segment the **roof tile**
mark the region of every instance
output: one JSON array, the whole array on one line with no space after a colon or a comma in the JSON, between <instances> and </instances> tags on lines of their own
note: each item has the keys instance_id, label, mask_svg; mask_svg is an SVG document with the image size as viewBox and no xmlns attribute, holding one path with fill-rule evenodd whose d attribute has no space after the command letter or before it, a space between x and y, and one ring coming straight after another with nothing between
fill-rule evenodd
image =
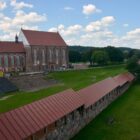
<instances>
[{"instance_id":1,"label":"roof tile","mask_svg":"<svg viewBox=\"0 0 140 140\"><path fill-rule=\"evenodd\" d=\"M3 41L0 41L0 53L25 53L25 50L22 42L17 42L19 43L5 41L1 42Z\"/></svg>"},{"instance_id":2,"label":"roof tile","mask_svg":"<svg viewBox=\"0 0 140 140\"><path fill-rule=\"evenodd\" d=\"M135 77L133 77L135 76L128 72L124 73L118 75L114 77L113 77L116 82L121 86L127 82L129 81L129 82L133 80L134 80Z\"/></svg>"},{"instance_id":3,"label":"roof tile","mask_svg":"<svg viewBox=\"0 0 140 140\"><path fill-rule=\"evenodd\" d=\"M43 99L24 106L13 110L8 112L1 115L0 116L0 135L1 137L5 137L5 139L11 140L16 138L23 139L28 137L29 136L46 127L50 124L61 118L66 115L70 113L74 110L78 108L83 105L84 105L84 101L80 98L78 97L81 97L77 94L71 89L64 91L54 95L48 97ZM5 121L6 118L9 121ZM14 121L15 119L16 121L16 122ZM11 114L13 115L8 115ZM14 124L15 122L15 126Z\"/></svg>"},{"instance_id":4,"label":"roof tile","mask_svg":"<svg viewBox=\"0 0 140 140\"><path fill-rule=\"evenodd\" d=\"M46 32L42 31L26 30L22 29L22 31L24 34L30 45L36 45L43 46L41 45L46 46L51 46L66 47L67 45L61 36L58 32Z\"/></svg>"},{"instance_id":5,"label":"roof tile","mask_svg":"<svg viewBox=\"0 0 140 140\"><path fill-rule=\"evenodd\" d=\"M118 87L118 85L114 80L114 79L110 77L111 78L108 78L97 83L91 85L78 91L78 93L85 101L85 107L89 107L91 105L95 103L104 96L117 87Z\"/></svg>"}]
</instances>

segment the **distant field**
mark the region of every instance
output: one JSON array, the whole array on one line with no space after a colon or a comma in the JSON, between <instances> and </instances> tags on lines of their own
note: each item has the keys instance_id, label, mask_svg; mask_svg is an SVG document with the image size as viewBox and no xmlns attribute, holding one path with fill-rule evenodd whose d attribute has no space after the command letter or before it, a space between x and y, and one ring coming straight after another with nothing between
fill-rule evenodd
<instances>
[{"instance_id":1,"label":"distant field","mask_svg":"<svg viewBox=\"0 0 140 140\"><path fill-rule=\"evenodd\" d=\"M127 92L114 102L105 110L95 119L90 123L75 136L72 140L140 140L140 84L134 84L136 85L132 85ZM108 118L110 118L110 117L114 118L114 123L112 124L107 123Z\"/></svg>"},{"instance_id":2,"label":"distant field","mask_svg":"<svg viewBox=\"0 0 140 140\"><path fill-rule=\"evenodd\" d=\"M46 78L45 76L46 80L48 78L58 79L56 80L60 81L60 85L59 85L45 89L34 92L21 92L13 93L13 96L10 97L5 100L0 100L0 113L5 112L10 110L24 105L40 99L51 95L64 90L65 89L69 88L73 88L74 90L78 90L91 84L101 80L107 77L111 76L116 75L125 71L124 67L122 64L121 66L117 66L100 68L96 68L85 70L70 71L60 72L56 72L50 73Z\"/></svg>"}]
</instances>

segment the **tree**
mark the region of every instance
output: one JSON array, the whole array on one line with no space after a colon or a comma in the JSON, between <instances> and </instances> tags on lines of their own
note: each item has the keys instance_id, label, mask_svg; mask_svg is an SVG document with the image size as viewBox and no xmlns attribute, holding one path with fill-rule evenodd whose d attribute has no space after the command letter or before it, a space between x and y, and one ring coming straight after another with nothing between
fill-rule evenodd
<instances>
[{"instance_id":1,"label":"tree","mask_svg":"<svg viewBox=\"0 0 140 140\"><path fill-rule=\"evenodd\" d=\"M136 56L132 56L134 57L130 58L128 62L126 67L130 72L135 73L137 66L138 68L138 64L137 61L138 63L138 58Z\"/></svg>"},{"instance_id":2,"label":"tree","mask_svg":"<svg viewBox=\"0 0 140 140\"><path fill-rule=\"evenodd\" d=\"M124 50L126 51L123 51L123 54L126 61L129 57L128 58L129 53L128 50Z\"/></svg>"},{"instance_id":3,"label":"tree","mask_svg":"<svg viewBox=\"0 0 140 140\"><path fill-rule=\"evenodd\" d=\"M106 47L105 49L109 56L111 62L122 62L124 59L124 55L122 51L117 48L110 46Z\"/></svg>"},{"instance_id":4,"label":"tree","mask_svg":"<svg viewBox=\"0 0 140 140\"><path fill-rule=\"evenodd\" d=\"M92 66L92 58L91 60L93 50L91 48L87 53L87 59L90 63Z\"/></svg>"},{"instance_id":5,"label":"tree","mask_svg":"<svg viewBox=\"0 0 140 140\"><path fill-rule=\"evenodd\" d=\"M132 57L136 54L136 50L134 49L133 49L128 53L128 57L130 58Z\"/></svg>"},{"instance_id":6,"label":"tree","mask_svg":"<svg viewBox=\"0 0 140 140\"><path fill-rule=\"evenodd\" d=\"M69 61L72 62L80 62L81 60L81 54L77 51L69 51Z\"/></svg>"},{"instance_id":7,"label":"tree","mask_svg":"<svg viewBox=\"0 0 140 140\"><path fill-rule=\"evenodd\" d=\"M94 62L100 64L98 65L103 65L108 63L109 59L108 54L107 55L106 51L98 50L96 51L94 51L91 58L93 61Z\"/></svg>"},{"instance_id":8,"label":"tree","mask_svg":"<svg viewBox=\"0 0 140 140\"><path fill-rule=\"evenodd\" d=\"M137 75L137 77L140 81L140 64L138 63L139 59L138 55L134 55L134 56L130 58L128 62L126 67L128 70L130 72L136 75Z\"/></svg>"},{"instance_id":9,"label":"tree","mask_svg":"<svg viewBox=\"0 0 140 140\"><path fill-rule=\"evenodd\" d=\"M91 59L93 51L91 48L90 50L82 53L81 56L82 58L80 59L84 62L90 62L91 66L92 64L92 59Z\"/></svg>"}]
</instances>

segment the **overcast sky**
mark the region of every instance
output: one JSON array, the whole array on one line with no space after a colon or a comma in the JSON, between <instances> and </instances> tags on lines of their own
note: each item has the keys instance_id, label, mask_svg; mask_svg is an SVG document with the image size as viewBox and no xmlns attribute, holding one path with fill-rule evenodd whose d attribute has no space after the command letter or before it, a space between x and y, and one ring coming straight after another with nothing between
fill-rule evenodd
<instances>
[{"instance_id":1,"label":"overcast sky","mask_svg":"<svg viewBox=\"0 0 140 140\"><path fill-rule=\"evenodd\" d=\"M124 47L140 48L140 0L0 0L0 40L13 40L16 33L18 34L21 27L25 29L31 29L47 31L59 31L59 32L65 40L68 45L79 45L94 46L101 47L109 45Z\"/></svg>"}]
</instances>

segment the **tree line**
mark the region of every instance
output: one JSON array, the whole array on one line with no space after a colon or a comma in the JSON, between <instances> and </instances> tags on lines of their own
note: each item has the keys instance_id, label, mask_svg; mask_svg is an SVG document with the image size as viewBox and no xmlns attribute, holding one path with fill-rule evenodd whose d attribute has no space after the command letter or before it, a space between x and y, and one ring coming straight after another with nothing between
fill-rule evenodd
<instances>
[{"instance_id":1,"label":"tree line","mask_svg":"<svg viewBox=\"0 0 140 140\"><path fill-rule=\"evenodd\" d=\"M134 51L133 49L127 48L117 48L112 46L108 46L103 48L87 47L88 48L84 47L77 46L73 47L75 46L71 47L70 45L69 50L69 61L73 63L80 62L88 62L92 65L104 65L109 64L122 63L128 60L128 59L132 54L133 56Z\"/></svg>"},{"instance_id":2,"label":"tree line","mask_svg":"<svg viewBox=\"0 0 140 140\"><path fill-rule=\"evenodd\" d=\"M129 72L133 73L136 77L138 82L140 82L140 50L134 50L132 54L131 53L131 57L128 58L130 59L128 59L126 67Z\"/></svg>"}]
</instances>

